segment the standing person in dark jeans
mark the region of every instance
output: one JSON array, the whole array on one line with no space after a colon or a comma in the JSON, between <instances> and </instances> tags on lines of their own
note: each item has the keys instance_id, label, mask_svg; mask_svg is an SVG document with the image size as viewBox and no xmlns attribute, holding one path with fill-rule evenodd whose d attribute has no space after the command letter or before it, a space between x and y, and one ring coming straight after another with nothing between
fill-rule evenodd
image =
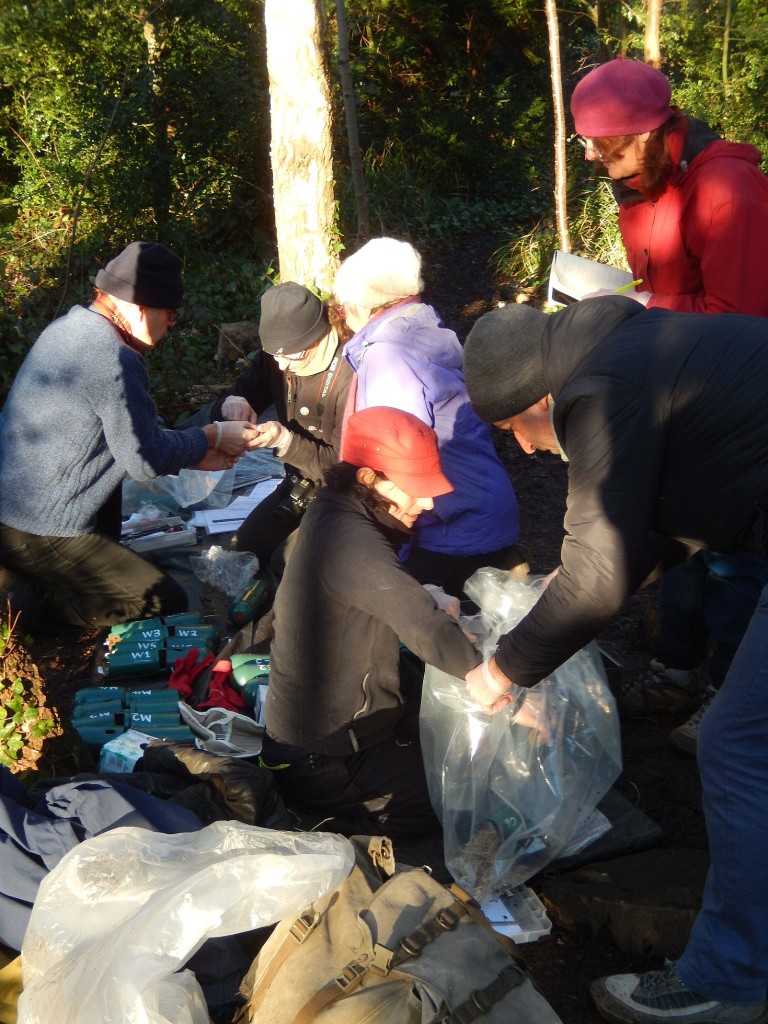
<instances>
[{"instance_id":1,"label":"standing person in dark jeans","mask_svg":"<svg viewBox=\"0 0 768 1024\"><path fill-rule=\"evenodd\" d=\"M720 139L709 127L671 105L671 86L663 73L642 62L618 58L596 68L578 82L570 102L577 133L581 134L587 160L603 163L619 206L619 226L633 277L642 280L637 292L625 293L648 306L688 312L749 314L768 317L768 290L764 276L768 252L768 178L758 169L761 155L754 146ZM651 709L673 711L689 708L700 690L696 670L700 664L709 686L703 704L685 724L674 730L669 739L681 749L694 754L700 718L723 680L768 577L764 563L745 553L702 551L665 575L660 586L659 629L651 647L654 657L643 680L642 704ZM712 657L704 661L710 636L714 642Z\"/></svg>"},{"instance_id":2,"label":"standing person in dark jeans","mask_svg":"<svg viewBox=\"0 0 768 1024\"><path fill-rule=\"evenodd\" d=\"M275 600L275 626L262 756L290 804L330 820L322 825L349 835L385 833L394 838L413 837L440 830L429 799L418 735L418 701L405 698L399 679L399 646L401 641L421 659L461 678L481 660L455 620L439 609L431 595L402 567L396 552L422 514L432 507L434 497L451 492L451 485L442 472L435 432L414 416L396 409L371 407L349 417L342 441L342 463L326 473L326 481L305 516Z\"/></svg>"},{"instance_id":3,"label":"standing person in dark jeans","mask_svg":"<svg viewBox=\"0 0 768 1024\"><path fill-rule=\"evenodd\" d=\"M259 330L262 347L247 370L235 381L229 393L214 404L210 418L249 420L256 425L257 435L248 448L273 448L276 456L286 464L286 479L250 513L233 538L232 548L257 554L262 572L272 567L278 576L282 574L285 555L283 545L297 527L327 469L338 461L343 414L353 373L342 358L343 342L336 327L331 326L327 305L302 285L289 282L269 288L262 297ZM274 404L277 419L258 423L259 416Z\"/></svg>"},{"instance_id":4,"label":"standing person in dark jeans","mask_svg":"<svg viewBox=\"0 0 768 1024\"><path fill-rule=\"evenodd\" d=\"M84 628L186 610L187 596L183 588L165 572L120 544L120 487L126 474L141 481L191 468L217 470L231 467L254 431L249 423L235 422L177 431L159 428L144 355L163 339L175 320L183 297L182 260L161 244L135 241L97 273L95 298L88 308L78 305L45 329L27 355L14 382L4 410L0 457L0 564L29 586L13 590L25 629L60 624Z\"/></svg>"},{"instance_id":5,"label":"standing person in dark jeans","mask_svg":"<svg viewBox=\"0 0 768 1024\"><path fill-rule=\"evenodd\" d=\"M768 549L768 319L736 315L704 316L644 308L632 300L616 296L587 299L549 316L527 307L508 306L481 317L470 332L465 349L466 376L473 405L482 418L514 433L524 452L547 450L568 458L568 491L561 564L532 610L500 640L494 656L467 676L468 693L493 713L548 675L601 631L663 559L678 557L699 545L722 551L745 551L765 559ZM658 970L601 979L592 988L600 1013L617 1024L765 1024L768 1014L768 590L766 586L723 685L701 721L698 755L711 864L700 909L681 959Z\"/></svg>"}]
</instances>

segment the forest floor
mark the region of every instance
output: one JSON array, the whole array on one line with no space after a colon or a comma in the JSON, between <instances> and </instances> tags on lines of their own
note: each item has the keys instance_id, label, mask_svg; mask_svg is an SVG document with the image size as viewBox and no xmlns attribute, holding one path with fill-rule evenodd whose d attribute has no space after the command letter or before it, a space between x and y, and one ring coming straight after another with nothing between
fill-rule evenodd
<instances>
[{"instance_id":1,"label":"forest floor","mask_svg":"<svg viewBox=\"0 0 768 1024\"><path fill-rule=\"evenodd\" d=\"M706 842L695 759L672 749L667 740L669 731L684 720L685 716L622 715L623 771L614 789L663 829L662 848L674 851L706 851ZM547 907L554 924L549 937L519 947L540 988L566 1024L596 1024L600 1019L588 995L589 983L602 974L655 968L659 961L623 952L608 933L594 937L587 931L558 924L556 907ZM75 689L87 681L92 665L95 635L75 633L30 639L25 673L62 722L58 737L48 738L38 766L47 774L63 776L82 770L93 770L94 766L66 722ZM567 484L565 463L547 452L525 457L512 436L495 431L496 446L517 491L521 512L521 537L533 573L546 573L558 564ZM457 243L425 256L426 297L463 341L474 320L499 302L501 283L495 280L491 258L504 239L484 235ZM647 666L646 623L651 618L656 596L652 590L634 595L598 639L604 650L621 665L623 686ZM25 765L33 770L39 751L30 751ZM530 887L539 889L537 878Z\"/></svg>"}]
</instances>

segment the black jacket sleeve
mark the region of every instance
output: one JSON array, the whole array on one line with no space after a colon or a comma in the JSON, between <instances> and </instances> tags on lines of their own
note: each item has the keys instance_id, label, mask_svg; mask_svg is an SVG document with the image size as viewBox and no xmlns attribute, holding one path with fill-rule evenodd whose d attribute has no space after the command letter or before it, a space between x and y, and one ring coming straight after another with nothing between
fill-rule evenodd
<instances>
[{"instance_id":1,"label":"black jacket sleeve","mask_svg":"<svg viewBox=\"0 0 768 1024\"><path fill-rule=\"evenodd\" d=\"M272 357L260 349L254 357L249 366L233 383L230 388L215 401L210 414L211 423L220 419L222 406L227 397L235 395L246 399L256 413L260 414L272 405L276 398L275 389L276 365Z\"/></svg>"},{"instance_id":2,"label":"black jacket sleeve","mask_svg":"<svg viewBox=\"0 0 768 1024\"><path fill-rule=\"evenodd\" d=\"M620 609L627 597L643 582L653 568L654 556L648 542L664 454L663 417L658 414L653 396L623 380L588 377L578 382L578 393L568 395L567 388L555 404L555 425L560 443L569 458L568 493L560 571L528 615L500 641L495 659L503 672L518 685L531 686L549 674L594 637Z\"/></svg>"}]
</instances>

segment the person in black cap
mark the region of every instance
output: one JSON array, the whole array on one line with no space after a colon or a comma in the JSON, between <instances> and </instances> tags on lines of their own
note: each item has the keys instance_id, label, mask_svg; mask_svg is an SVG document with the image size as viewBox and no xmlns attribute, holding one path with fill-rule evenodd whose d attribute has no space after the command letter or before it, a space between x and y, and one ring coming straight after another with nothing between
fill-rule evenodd
<instances>
[{"instance_id":1,"label":"person in black cap","mask_svg":"<svg viewBox=\"0 0 768 1024\"><path fill-rule=\"evenodd\" d=\"M26 356L10 391L4 411L0 450L0 565L27 586L11 586L12 606L21 612L27 629L64 623L84 628L185 610L187 593L169 576L120 544L120 485L127 474L140 481L190 468L217 470L231 467L256 431L248 422L232 422L179 431L160 429L143 354L164 338L183 299L181 259L163 245L141 241L131 243L96 275L94 300L88 309L78 305L45 329Z\"/></svg>"},{"instance_id":2,"label":"person in black cap","mask_svg":"<svg viewBox=\"0 0 768 1024\"><path fill-rule=\"evenodd\" d=\"M232 547L257 554L262 572L271 567L279 577L284 567L285 553L284 542L293 534L317 486L323 482L325 471L338 461L343 415L353 374L341 355L344 342L337 328L330 323L328 306L309 290L293 281L270 287L262 296L259 329L261 347L247 370L234 383L230 391L215 402L210 418L248 420L257 425L258 433L248 447L270 447L286 465L286 477L276 490L253 510L233 537ZM274 405L277 418L259 422L257 417Z\"/></svg>"},{"instance_id":3,"label":"person in black cap","mask_svg":"<svg viewBox=\"0 0 768 1024\"><path fill-rule=\"evenodd\" d=\"M496 654L466 676L469 694L492 714L504 709L595 637L619 611L627 598L656 571L700 549L747 553L764 563L768 549L768 322L763 316L684 314L645 306L624 296L585 299L551 315L513 305L488 312L475 323L465 345L465 372L471 403L480 417L514 433L524 452L549 451L568 459L568 499L560 567L529 613L499 641ZM764 1024L768 1019L768 661L768 590L766 586L723 684L701 720L697 752L711 863L701 907L681 958L656 971L608 976L595 982L591 992L602 1015L614 1024Z\"/></svg>"}]
</instances>

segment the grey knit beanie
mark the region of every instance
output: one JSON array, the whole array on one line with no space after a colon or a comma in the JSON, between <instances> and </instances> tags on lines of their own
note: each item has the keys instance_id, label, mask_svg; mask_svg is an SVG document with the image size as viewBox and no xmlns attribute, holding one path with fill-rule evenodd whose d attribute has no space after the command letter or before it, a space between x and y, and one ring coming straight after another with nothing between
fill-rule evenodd
<instances>
[{"instance_id":1,"label":"grey knit beanie","mask_svg":"<svg viewBox=\"0 0 768 1024\"><path fill-rule=\"evenodd\" d=\"M376 309L396 300L420 294L424 286L421 274L421 256L409 243L386 237L379 237L371 240L342 263L334 283L334 293L340 302L371 310Z\"/></svg>"},{"instance_id":2,"label":"grey knit beanie","mask_svg":"<svg viewBox=\"0 0 768 1024\"><path fill-rule=\"evenodd\" d=\"M541 346L544 330L548 321L547 315L524 304L508 304L481 316L469 333L464 349L464 373L471 403L478 416L486 422L497 422L518 414L533 405L548 393L549 388L545 378Z\"/></svg>"},{"instance_id":3,"label":"grey knit beanie","mask_svg":"<svg viewBox=\"0 0 768 1024\"><path fill-rule=\"evenodd\" d=\"M182 277L182 260L162 244L141 241L131 243L116 257L97 273L94 283L98 289L115 297L134 304L151 308L176 310L182 303L184 291Z\"/></svg>"},{"instance_id":4,"label":"grey knit beanie","mask_svg":"<svg viewBox=\"0 0 768 1024\"><path fill-rule=\"evenodd\" d=\"M306 288L294 282L286 282L269 288L262 296L259 335L263 349L268 353L276 356L296 354L303 352L328 334L330 326L326 307L318 297Z\"/></svg>"}]
</instances>

